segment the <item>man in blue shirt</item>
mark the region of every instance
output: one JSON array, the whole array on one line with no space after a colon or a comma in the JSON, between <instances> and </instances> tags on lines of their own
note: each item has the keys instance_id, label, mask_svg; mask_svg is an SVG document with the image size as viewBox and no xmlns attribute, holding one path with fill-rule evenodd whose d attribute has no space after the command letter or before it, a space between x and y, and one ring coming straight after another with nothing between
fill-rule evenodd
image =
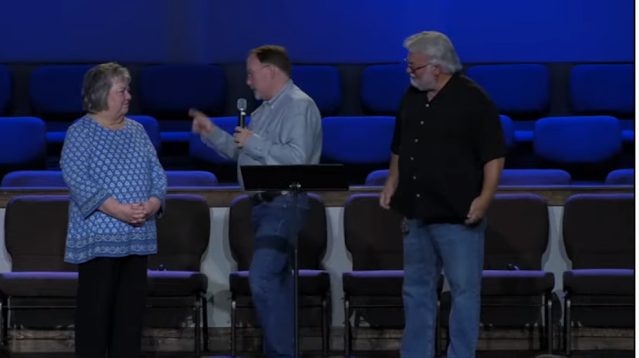
<instances>
[{"instance_id":1,"label":"man in blue shirt","mask_svg":"<svg viewBox=\"0 0 639 358\"><path fill-rule=\"evenodd\" d=\"M201 135L202 140L222 156L238 162L238 178L242 186L243 182L239 168L244 165L298 165L319 164L322 147L322 130L321 115L314 101L291 81L292 66L285 49L278 46L264 46L251 51L247 61L247 83L254 91L256 98L264 101L252 114L248 128L237 127L233 136L219 128L202 113L196 110L189 112L193 119L193 131ZM302 194L298 196L295 218L291 217L292 213L293 197L285 192L268 192L253 196L253 211L252 216L256 230L255 237L255 251L249 271L249 282L263 332L267 358L293 357L294 346L293 297L293 280L289 258L292 241L290 226L292 219L297 220L298 229L302 229L309 207L308 197Z\"/></svg>"}]
</instances>

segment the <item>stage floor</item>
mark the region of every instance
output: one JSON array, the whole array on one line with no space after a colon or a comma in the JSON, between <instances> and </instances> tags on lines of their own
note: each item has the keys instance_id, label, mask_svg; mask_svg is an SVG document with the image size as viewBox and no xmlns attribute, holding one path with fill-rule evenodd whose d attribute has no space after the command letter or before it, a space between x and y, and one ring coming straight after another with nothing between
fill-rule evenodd
<instances>
[{"instance_id":1,"label":"stage floor","mask_svg":"<svg viewBox=\"0 0 639 358\"><path fill-rule=\"evenodd\" d=\"M546 358L553 357L562 358L562 355L549 356L538 353L540 352L517 351L481 351L477 353L476 358ZM622 350L595 350L593 351L572 351L570 358L635 358L634 351ZM75 358L73 353L13 353L8 357L15 358ZM140 356L146 358L192 358L191 352L180 352L178 353L152 353ZM399 354L394 354L387 352L362 352L349 358L399 358ZM224 355L203 355L202 358L231 358L230 356ZM325 358L320 355L306 355L302 358ZM242 356L236 358L258 358L261 356ZM343 355L332 355L327 358L343 358Z\"/></svg>"}]
</instances>

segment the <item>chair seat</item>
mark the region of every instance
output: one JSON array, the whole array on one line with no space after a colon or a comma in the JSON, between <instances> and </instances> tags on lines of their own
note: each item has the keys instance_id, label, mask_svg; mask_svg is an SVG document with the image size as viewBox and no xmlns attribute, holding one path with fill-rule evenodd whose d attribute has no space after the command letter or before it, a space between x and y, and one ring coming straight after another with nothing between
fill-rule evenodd
<instances>
[{"instance_id":1,"label":"chair seat","mask_svg":"<svg viewBox=\"0 0 639 358\"><path fill-rule=\"evenodd\" d=\"M552 290L555 283L554 276L551 272L527 270L484 270L482 274L482 289L481 291L483 296L498 296L502 295L519 296L530 296L541 295Z\"/></svg>"},{"instance_id":2,"label":"chair seat","mask_svg":"<svg viewBox=\"0 0 639 358\"><path fill-rule=\"evenodd\" d=\"M635 292L635 281L633 269L578 269L564 272L563 277L564 291L568 292L572 295L600 295L623 296L632 296Z\"/></svg>"},{"instance_id":3,"label":"chair seat","mask_svg":"<svg viewBox=\"0 0 639 358\"><path fill-rule=\"evenodd\" d=\"M10 297L75 298L77 291L78 272L7 272L0 274L0 292ZM207 291L208 281L207 276L199 272L179 271L154 271L148 270L148 297L180 297Z\"/></svg>"},{"instance_id":4,"label":"chair seat","mask_svg":"<svg viewBox=\"0 0 639 358\"><path fill-rule=\"evenodd\" d=\"M0 275L0 292L5 295L11 297L50 298L75 298L77 291L77 286L78 272L5 272Z\"/></svg>"},{"instance_id":5,"label":"chair seat","mask_svg":"<svg viewBox=\"0 0 639 358\"><path fill-rule=\"evenodd\" d=\"M193 295L200 293L206 293L208 286L208 279L206 275L200 272L186 271L160 271L148 270L148 297L179 297Z\"/></svg>"},{"instance_id":6,"label":"chair seat","mask_svg":"<svg viewBox=\"0 0 639 358\"><path fill-rule=\"evenodd\" d=\"M299 294L303 296L318 296L326 294L330 289L330 277L327 271L320 270L299 270ZM251 296L251 292L248 277L248 271L239 271L231 273L229 278L230 282L230 289L232 293L238 296Z\"/></svg>"}]
</instances>

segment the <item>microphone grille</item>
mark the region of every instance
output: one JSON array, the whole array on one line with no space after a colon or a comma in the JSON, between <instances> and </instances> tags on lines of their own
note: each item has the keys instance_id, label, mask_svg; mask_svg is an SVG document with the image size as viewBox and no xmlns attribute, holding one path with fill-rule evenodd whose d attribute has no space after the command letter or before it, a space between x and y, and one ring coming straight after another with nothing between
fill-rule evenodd
<instances>
[{"instance_id":1,"label":"microphone grille","mask_svg":"<svg viewBox=\"0 0 639 358\"><path fill-rule=\"evenodd\" d=\"M241 98L237 100L237 109L241 111L242 111L246 110L247 106L247 102L246 99L242 98Z\"/></svg>"}]
</instances>

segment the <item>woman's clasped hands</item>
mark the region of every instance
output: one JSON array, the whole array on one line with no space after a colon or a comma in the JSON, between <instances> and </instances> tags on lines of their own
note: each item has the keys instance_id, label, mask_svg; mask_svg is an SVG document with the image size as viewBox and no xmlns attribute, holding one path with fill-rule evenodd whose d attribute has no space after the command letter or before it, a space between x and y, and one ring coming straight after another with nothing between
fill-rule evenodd
<instances>
[{"instance_id":1,"label":"woman's clasped hands","mask_svg":"<svg viewBox=\"0 0 639 358\"><path fill-rule=\"evenodd\" d=\"M134 226L142 226L149 218L153 216L159 211L161 204L158 198L151 198L147 202L128 204L121 203L119 206L117 216L121 221L128 223Z\"/></svg>"}]
</instances>

